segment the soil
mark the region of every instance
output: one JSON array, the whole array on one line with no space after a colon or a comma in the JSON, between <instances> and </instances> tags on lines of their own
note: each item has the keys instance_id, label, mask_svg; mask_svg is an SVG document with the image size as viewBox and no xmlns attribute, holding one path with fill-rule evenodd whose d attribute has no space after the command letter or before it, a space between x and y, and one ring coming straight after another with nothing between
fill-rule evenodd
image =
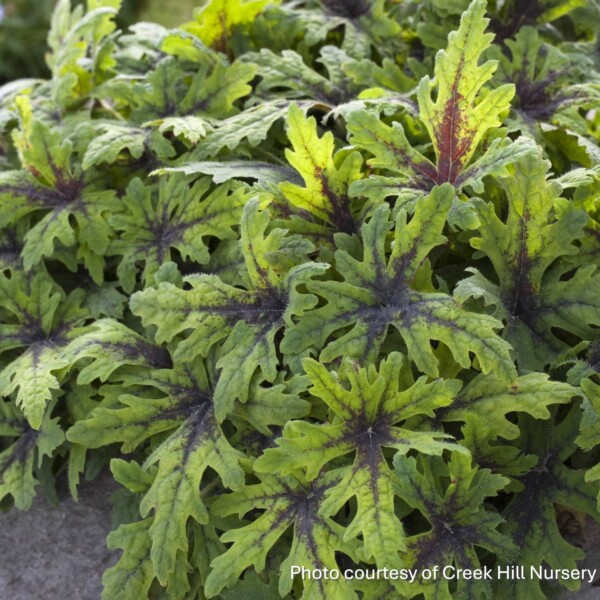
<instances>
[{"instance_id":1,"label":"soil","mask_svg":"<svg viewBox=\"0 0 600 600\"><path fill-rule=\"evenodd\" d=\"M80 497L78 502L73 501L66 490L59 490L59 504L54 505L38 496L31 509L25 512L13 508L7 513L0 513L0 598L14 600L99 600L102 588L101 579L103 571L116 562L119 553L110 551L106 548L105 539L111 527L110 511L111 507L110 497L118 487L107 474L102 474L93 481L82 484L79 491Z\"/></svg>"}]
</instances>

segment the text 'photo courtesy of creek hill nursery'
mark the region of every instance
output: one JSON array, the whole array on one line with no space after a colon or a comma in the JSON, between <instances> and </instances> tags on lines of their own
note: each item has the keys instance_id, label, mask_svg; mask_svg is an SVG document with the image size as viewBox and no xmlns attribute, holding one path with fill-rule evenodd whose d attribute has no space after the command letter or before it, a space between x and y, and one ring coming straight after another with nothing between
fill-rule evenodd
<instances>
[{"instance_id":1,"label":"text 'photo courtesy of creek hill nursery'","mask_svg":"<svg viewBox=\"0 0 600 600\"><path fill-rule=\"evenodd\" d=\"M487 600L600 599L600 4L599 0L198 0L176 25L119 17L130 3L118 0L57 1L48 12L41 71L33 75L13 71L0 90L0 537L1 600ZM85 543L87 530L70 519L54 520L61 505L79 509L87 494L109 487L96 546L112 558L92 565L99 584L93 593L83 593L68 574L59 593L43 589L21 596L28 556L10 553L22 543L34 543L49 573L83 552L74 544L55 551L52 540L66 532ZM24 524L46 502L44 539L31 529L6 537L17 515ZM8 20L10 2L5 0L1 19Z\"/></svg>"}]
</instances>

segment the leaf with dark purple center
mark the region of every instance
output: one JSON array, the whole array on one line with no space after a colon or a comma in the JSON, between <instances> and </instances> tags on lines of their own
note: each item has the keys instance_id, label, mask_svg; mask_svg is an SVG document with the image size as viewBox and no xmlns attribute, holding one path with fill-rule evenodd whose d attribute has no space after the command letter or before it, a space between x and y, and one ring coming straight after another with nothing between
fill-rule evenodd
<instances>
[{"instance_id":1,"label":"leaf with dark purple center","mask_svg":"<svg viewBox=\"0 0 600 600\"><path fill-rule=\"evenodd\" d=\"M408 224L406 211L400 211L393 225L388 221L389 209L385 204L378 208L369 222L362 226L363 260L358 260L342 249L335 252L336 268L344 281L313 281L308 284L309 290L327 300L327 304L304 315L295 326L287 330L282 345L284 352L299 352L307 348L321 350L320 359L328 363L341 356L348 356L363 361L376 359L391 326L397 330L406 346L408 355L420 370L432 377L438 376L438 361L431 345L432 339L446 344L459 366L468 367L472 364L471 352L477 357L481 369L486 373L494 369L500 377L511 379L515 373L508 346L494 332L501 324L490 316L467 311L448 294L419 289L419 273L432 249L443 243L446 238L441 234L453 197L453 189L447 184L434 189L430 195L417 201L415 213ZM391 254L386 253L387 232L393 226L395 239Z\"/></svg>"},{"instance_id":2,"label":"leaf with dark purple center","mask_svg":"<svg viewBox=\"0 0 600 600\"><path fill-rule=\"evenodd\" d=\"M497 216L493 205L479 200L474 202L480 221L479 231L482 236L471 239L471 244L487 256L494 270L488 275L488 269L468 269L475 274L457 284L456 296L464 301L470 296L481 297L485 303L495 307L495 316L506 323L504 337L512 344L520 370L538 369L553 361L570 346L562 338L559 329L584 340L597 339L600 323L600 274L593 263L575 267L566 258L579 252L575 242L583 237L583 229L588 220L587 214L567 201L560 199L561 187L558 182L545 180L549 165L538 155L521 158L512 177L500 179L500 183L506 194L508 213L504 220Z\"/></svg>"},{"instance_id":3,"label":"leaf with dark purple center","mask_svg":"<svg viewBox=\"0 0 600 600\"><path fill-rule=\"evenodd\" d=\"M236 235L233 229L239 222L243 207L248 198L247 192L233 184L223 185L214 190L210 190L210 180L205 178L190 185L182 176L171 176L167 178L161 178L157 186L145 186L138 178L132 181L123 200L127 212L109 218L110 223L119 234L119 238L113 241L108 250L109 255L121 255L122 259L117 269L119 279L125 290L133 290L139 265L144 264L142 278L145 285L154 285L154 275L162 264L173 260L175 250L183 260L192 260L200 264L209 262L208 240L213 236L220 239L235 239Z\"/></svg>"},{"instance_id":4,"label":"leaf with dark purple center","mask_svg":"<svg viewBox=\"0 0 600 600\"><path fill-rule=\"evenodd\" d=\"M206 581L205 592L208 598L216 597L224 588L234 585L244 570L252 566L259 572L263 570L268 556L276 543L293 526L293 536L289 554L285 560L279 562L280 577L279 591L283 598L290 593L294 582L290 574L292 565L313 569L337 569L336 552L341 552L357 560L357 542L344 540L344 528L329 517L320 515L319 508L326 493L339 482L340 473L333 471L312 482L306 482L295 476L260 475L260 483L246 486L239 491L220 497L212 506L215 514L225 516L237 513L241 517L253 511L262 511L251 522L239 528L228 530L221 538L221 542L232 543L228 550L212 562L212 571ZM305 600L312 598L323 598L357 600L352 584L341 578L335 579L304 580L301 598Z\"/></svg>"},{"instance_id":5,"label":"leaf with dark purple center","mask_svg":"<svg viewBox=\"0 0 600 600\"><path fill-rule=\"evenodd\" d=\"M134 393L124 394L119 398L120 406L100 406L93 411L88 419L80 421L68 431L68 439L91 449L117 442L123 442L123 451L130 452L146 440L158 434L171 432L152 452L144 466L146 470L155 464L159 465L155 478L140 505L143 518L153 511L154 518L148 532L152 541L151 558L158 579L164 586L175 571L178 551L187 552L186 523L190 517L201 523L208 522L208 514L200 496L200 484L207 467L213 469L227 488L236 489L244 483L243 472L238 463L243 454L230 445L215 417L213 404L211 384L202 361L197 360L194 364L173 369L151 370L127 376L124 387ZM139 389L154 389L158 394L154 398L134 392Z\"/></svg>"},{"instance_id":6,"label":"leaf with dark purple center","mask_svg":"<svg viewBox=\"0 0 600 600\"><path fill-rule=\"evenodd\" d=\"M471 464L471 456L454 453L448 465L441 461L422 457L419 462L411 457L396 455L394 462L395 472L398 478L399 493L405 502L419 511L431 526L427 531L408 537L405 558L406 566L420 570L437 566L453 566L457 569L480 569L482 565L476 548L483 548L501 559L510 559L515 555L517 549L510 537L497 530L504 519L496 512L485 507L485 499L496 496L510 482L507 478ZM442 598L492 598L491 584L486 579L472 578L458 578L457 589L450 594L448 578L438 577L434 583L424 581L421 590L427 600Z\"/></svg>"},{"instance_id":7,"label":"leaf with dark purple center","mask_svg":"<svg viewBox=\"0 0 600 600\"><path fill-rule=\"evenodd\" d=\"M351 182L361 177L360 171L362 160L359 153L353 152L347 155L344 159L335 161L334 152L334 138L331 132L325 133L322 137L318 136L315 118L306 118L298 106L291 105L288 115L288 137L292 144L293 150L286 150L286 156L288 161L302 177L305 185L301 186L288 182L280 183L279 187L288 201L301 210L305 210L334 227L337 231L351 234L356 231L356 223L348 193L348 188Z\"/></svg>"},{"instance_id":8,"label":"leaf with dark purple center","mask_svg":"<svg viewBox=\"0 0 600 600\"><path fill-rule=\"evenodd\" d=\"M528 417L519 420L521 435L518 445L522 453L538 456L537 464L526 473L518 477L519 490L504 512L505 524L501 530L511 535L520 552L512 564L523 564L538 565L541 556L551 569L574 569L585 553L567 541L559 531L555 506L559 505L577 513L586 513L599 520L600 514L597 509L598 483L585 483L583 471L570 465L570 459L577 449L576 443L581 415L579 408L575 405L561 422L555 424L554 419L541 423ZM534 578L522 580L503 580L498 582L497 594L503 597L545 598L540 588L540 581ZM577 581L563 579L562 584L574 591L579 585Z\"/></svg>"},{"instance_id":9,"label":"leaf with dark purple center","mask_svg":"<svg viewBox=\"0 0 600 600\"><path fill-rule=\"evenodd\" d=\"M374 558L379 566L391 566L396 562L397 552L404 548L403 527L394 510L397 481L390 469L384 454L384 448L392 448L404 455L411 450L429 454L441 454L444 449L452 447L451 437L443 433L425 430L419 431L402 428L401 424L415 415L434 415L436 409L450 404L460 385L456 380L427 382L424 376L414 383L403 367L403 356L393 352L377 371L374 366L362 369L350 361L346 361L344 371L350 383L350 389L345 387L336 375L312 359L304 359L304 366L313 386L309 391L324 402L331 411L330 421L323 424L314 424L304 421L291 421L285 426L283 437L277 440L278 448L268 450L256 462L254 470L288 474L305 468L308 480L322 477L326 466L340 457L355 453L354 462L340 469L342 478L324 497L319 512L326 516L335 515L343 505L356 497L357 507L355 517L345 530L343 540L350 541L362 534L365 556Z\"/></svg>"},{"instance_id":10,"label":"leaf with dark purple center","mask_svg":"<svg viewBox=\"0 0 600 600\"><path fill-rule=\"evenodd\" d=\"M269 255L281 248L285 230L275 229L266 234L269 219L267 211L259 211L258 201L251 201L246 206L241 226L241 242L244 253L247 275L246 290L224 283L217 275L194 275L184 278L192 289L181 289L169 283L163 283L156 289L147 289L134 295L131 301L132 310L142 317L144 324L157 326L156 338L159 343L170 339L193 328L192 333L177 346L174 359L193 360L199 355L206 356L216 345L221 373L215 391L215 409L218 420L222 421L231 409L236 398L246 403L250 383L258 367L266 381L273 382L277 375L276 333L292 323L292 315L301 315L316 302L315 296L298 293L296 287L307 282L316 275L324 272L327 266L319 263L306 263L295 266L284 274L269 261Z\"/></svg>"},{"instance_id":11,"label":"leaf with dark purple center","mask_svg":"<svg viewBox=\"0 0 600 600\"><path fill-rule=\"evenodd\" d=\"M30 507L35 495L35 487L38 483L37 475L40 471L43 457L52 456L54 452L64 441L64 434L58 423L58 418L51 418L46 414L38 429L32 429L14 405L0 400L0 438L10 438L12 443L7 446L2 445L0 452L0 502L8 496L12 496L15 506L23 511Z\"/></svg>"},{"instance_id":12,"label":"leaf with dark purple center","mask_svg":"<svg viewBox=\"0 0 600 600\"><path fill-rule=\"evenodd\" d=\"M600 103L600 82L591 80L589 74L593 67L592 60L583 53L572 53L564 52L558 47L543 43L537 30L532 27L522 27L514 38L505 42L510 51L510 57L503 53L498 46L492 47L490 55L499 61L499 68L494 77L497 81L514 83L516 91L512 118L509 122L512 130L520 130L539 138L539 127L541 123L550 123L586 135L588 128L585 118L579 115L580 111L591 110Z\"/></svg>"},{"instance_id":13,"label":"leaf with dark purple center","mask_svg":"<svg viewBox=\"0 0 600 600\"><path fill-rule=\"evenodd\" d=\"M401 45L400 26L386 8L384 0L317 0L318 11L311 7L301 8L292 7L288 8L289 19L294 19L305 34L306 43L310 46L316 45L326 40L332 31L343 28L343 38L341 47L350 54L359 58L370 57L373 48L390 53L390 49Z\"/></svg>"},{"instance_id":14,"label":"leaf with dark purple center","mask_svg":"<svg viewBox=\"0 0 600 600\"><path fill-rule=\"evenodd\" d=\"M0 225L13 225L29 215L35 219L24 238L22 257L24 267L29 270L47 256L52 256L59 244L66 247L77 246L77 256L82 259L94 280L100 284L103 278L104 256L112 236L112 230L105 219L106 213L117 213L121 207L114 191L101 188L93 181L94 177L77 166L72 166L73 153L72 144L68 139L64 139L60 132L33 118L30 104L22 98L19 105L23 130L15 134L15 144L19 151L24 170L0 173Z\"/></svg>"},{"instance_id":15,"label":"leaf with dark purple center","mask_svg":"<svg viewBox=\"0 0 600 600\"><path fill-rule=\"evenodd\" d=\"M10 279L0 274L0 304L9 315L0 326L0 354L15 349L23 351L11 358L0 372L0 388L2 396L7 397L16 391L16 401L34 429L39 429L43 420L47 404L52 397L53 391L60 388L58 373L70 364L66 349L69 342L85 331L85 322L90 316L89 311L81 307L84 297L83 290L76 290L68 296L42 271L30 278L16 271Z\"/></svg>"}]
</instances>

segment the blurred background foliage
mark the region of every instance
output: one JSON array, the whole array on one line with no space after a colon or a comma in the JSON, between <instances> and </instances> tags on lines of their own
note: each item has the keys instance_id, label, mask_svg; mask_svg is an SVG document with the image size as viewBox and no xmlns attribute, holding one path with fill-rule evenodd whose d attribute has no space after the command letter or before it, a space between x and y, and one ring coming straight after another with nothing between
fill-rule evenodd
<instances>
[{"instance_id":1,"label":"blurred background foliage","mask_svg":"<svg viewBox=\"0 0 600 600\"><path fill-rule=\"evenodd\" d=\"M46 39L55 0L0 0L0 85L13 80L23 78L44 78L50 75L44 56L47 50ZM116 20L119 28L124 29L138 21L147 21L156 22L168 27L173 27L192 18L193 10L196 6L202 4L201 0L123 0L122 7ZM83 3L83 0L77 0L72 4Z\"/></svg>"}]
</instances>

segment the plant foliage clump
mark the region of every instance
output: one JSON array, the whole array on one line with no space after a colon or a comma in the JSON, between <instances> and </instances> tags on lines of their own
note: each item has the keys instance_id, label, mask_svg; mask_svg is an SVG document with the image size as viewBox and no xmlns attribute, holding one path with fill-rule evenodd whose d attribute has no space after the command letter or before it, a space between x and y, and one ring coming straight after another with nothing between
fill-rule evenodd
<instances>
[{"instance_id":1,"label":"plant foliage clump","mask_svg":"<svg viewBox=\"0 0 600 600\"><path fill-rule=\"evenodd\" d=\"M297 569L347 571L447 566L470 570L514 565L574 569L585 554L579 546L585 517L600 520L600 15L595 3L544 0L528 3L471 1L210 0L177 29L141 22L122 33L114 26L120 0L89 0L85 8L58 1L48 37L50 79L14 81L0 91L0 507L29 508L39 487L51 495L56 477L65 470L73 497L82 476L91 478L106 464L123 489L116 497L109 547L122 550L119 561L104 573L104 599L291 598L310 600L550 598L559 584L575 591L579 581L522 579L403 580L293 577Z\"/></svg>"}]
</instances>

